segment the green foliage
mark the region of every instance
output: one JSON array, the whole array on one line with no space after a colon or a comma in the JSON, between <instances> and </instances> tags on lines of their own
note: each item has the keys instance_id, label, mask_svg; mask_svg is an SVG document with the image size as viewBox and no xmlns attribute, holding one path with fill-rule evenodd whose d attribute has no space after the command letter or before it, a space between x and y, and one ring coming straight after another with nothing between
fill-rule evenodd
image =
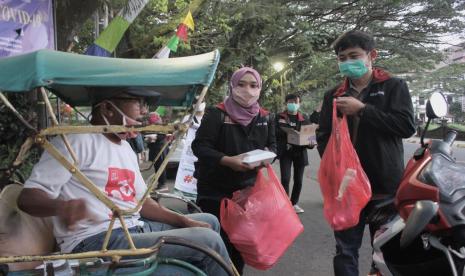
<instances>
[{"instance_id":1,"label":"green foliage","mask_svg":"<svg viewBox=\"0 0 465 276\"><path fill-rule=\"evenodd\" d=\"M448 127L461 131L465 131L465 125L454 123L450 124L448 124Z\"/></svg>"},{"instance_id":2,"label":"green foliage","mask_svg":"<svg viewBox=\"0 0 465 276\"><path fill-rule=\"evenodd\" d=\"M462 106L461 103L457 102L454 102L449 105L449 113L455 117L456 122L463 122L465 118L465 114L462 110Z\"/></svg>"},{"instance_id":3,"label":"green foliage","mask_svg":"<svg viewBox=\"0 0 465 276\"><path fill-rule=\"evenodd\" d=\"M385 0L377 1L361 0L349 2L340 0L326 1L311 0L307 1L257 0L246 1L234 0L152 0L133 23L117 52L117 56L138 57L151 57L160 49L175 32L177 25L182 21L188 9L192 10L196 27L195 31L190 33L190 40L188 44L181 43L177 52L170 55L174 57L202 53L217 48L221 50L222 58L211 93L223 93L214 98L224 95L224 84L234 70L242 65L250 65L259 70L263 76L264 88L273 103L273 80L279 80L281 73L286 72L288 82L284 84L288 92L302 92L313 101L321 97L324 91L336 85L341 79L338 73L331 45L342 32L352 29L361 29L373 34L380 50L377 64L396 74L410 74L432 70L436 62L442 57L436 46L440 42L439 37L446 33L457 33L464 30L464 21L459 19L465 9L465 5L458 0L436 1L401 0ZM83 45L92 41L84 37L92 25L85 21L79 37ZM116 11L126 2L122 0L107 1L111 10ZM272 64L278 61L288 64L283 72L274 72ZM82 51L85 47L78 46L78 50Z\"/></svg>"},{"instance_id":4,"label":"green foliage","mask_svg":"<svg viewBox=\"0 0 465 276\"><path fill-rule=\"evenodd\" d=\"M460 131L465 131L465 125L457 123L447 123L447 127ZM436 129L442 126L440 124L432 123L431 123L428 128L428 131L431 131ZM425 125L421 126L424 127Z\"/></svg>"},{"instance_id":5,"label":"green foliage","mask_svg":"<svg viewBox=\"0 0 465 276\"><path fill-rule=\"evenodd\" d=\"M441 56L434 46L440 33L446 32L451 26L454 31L463 30L463 25L454 20L459 14L452 8L457 4L452 1L439 1L427 4L423 1L358 1L351 2L341 1L245 1L206 1L196 18L198 28L191 38L192 52L198 53L218 47L221 51L222 57L214 87L224 85L232 71L241 64L252 65L262 73L264 81L264 88L267 93L262 102L270 108L275 106L277 89L273 89L272 80L279 79L281 73L274 72L272 64L278 60L287 64L285 70L288 82L284 84L288 92L302 92L308 96L307 100L314 106L321 98L323 92L337 84L341 79L338 73L335 60L330 46L340 33L349 29L357 28L373 33L382 51L378 64L396 74L410 72L420 72L432 68L434 64ZM416 11L410 8L414 6L424 6ZM445 23L440 24L436 23L439 18ZM437 9L442 9L438 14Z\"/></svg>"},{"instance_id":6,"label":"green foliage","mask_svg":"<svg viewBox=\"0 0 465 276\"><path fill-rule=\"evenodd\" d=\"M209 90L208 103L212 104L222 100L227 93L227 83L233 71L242 65L253 66L261 73L263 80L262 104L267 108L275 111L283 108L281 88L287 93L298 93L303 97L302 110L310 112L318 106L325 91L337 85L341 80L331 45L340 34L350 29L359 29L372 33L378 43L379 57L376 64L385 68L395 74L402 74L411 80L411 89L414 94L431 89L431 83L435 83L447 91L458 94L464 94L465 80L459 76L465 69L463 65L446 68L430 73L436 62L442 58L437 46L442 43L439 38L445 34L457 34L464 31L463 13L465 9L464 0L439 0L435 1L415 0L357 0L353 1L339 0L326 1L314 0L164 0L151 0L129 28L116 52L117 57L145 58L152 57L175 32L188 10L192 11L195 23L195 31L189 31L189 43L181 43L177 52L171 54L172 57L198 54L217 49L221 51L221 59L214 82ZM79 40L72 50L81 53L94 41L94 22L91 15L98 10L102 16L103 5L108 5L111 18L126 4L127 0L68 1L57 1L58 43L60 50L66 50L76 34ZM4 106L1 111L0 122L3 133L12 131L16 136L5 136L1 151L13 151L23 134L13 121L4 116ZM273 69L274 62L283 62L286 66L280 73ZM31 103L26 109L26 114L33 114ZM12 159L2 154L3 161ZM284 79L281 86L280 78Z\"/></svg>"},{"instance_id":7,"label":"green foliage","mask_svg":"<svg viewBox=\"0 0 465 276\"><path fill-rule=\"evenodd\" d=\"M24 125L20 123L17 117L4 105L0 103L0 133L3 133L0 137L0 168L5 168L10 166L18 153L21 146L28 136L32 134ZM13 93L14 94L6 94L7 98L31 125L37 125L37 117L35 112L31 108L32 104L29 99L21 95ZM38 149L32 149L25 163L20 169L21 173L26 176L28 176L34 163L38 160Z\"/></svg>"},{"instance_id":8,"label":"green foliage","mask_svg":"<svg viewBox=\"0 0 465 276\"><path fill-rule=\"evenodd\" d=\"M433 71L427 72L420 74L416 74L410 85L411 90L413 94L427 94L434 90L438 90L445 93L452 93L458 95L465 95L465 64L452 64Z\"/></svg>"},{"instance_id":9,"label":"green foliage","mask_svg":"<svg viewBox=\"0 0 465 276\"><path fill-rule=\"evenodd\" d=\"M95 34L94 28L94 24L93 20L86 20L82 25L80 31L77 36L77 40L73 49L73 51L80 53L84 53L89 46L92 45L96 37Z\"/></svg>"},{"instance_id":10,"label":"green foliage","mask_svg":"<svg viewBox=\"0 0 465 276\"><path fill-rule=\"evenodd\" d=\"M430 123L427 130L430 131L434 130L440 127L440 126L439 124L431 123Z\"/></svg>"}]
</instances>

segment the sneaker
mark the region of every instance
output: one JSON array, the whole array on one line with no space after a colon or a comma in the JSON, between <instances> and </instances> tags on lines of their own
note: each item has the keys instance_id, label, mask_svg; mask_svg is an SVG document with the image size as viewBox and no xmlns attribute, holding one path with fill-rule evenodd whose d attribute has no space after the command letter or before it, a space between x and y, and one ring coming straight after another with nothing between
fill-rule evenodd
<instances>
[{"instance_id":1,"label":"sneaker","mask_svg":"<svg viewBox=\"0 0 465 276\"><path fill-rule=\"evenodd\" d=\"M160 192L168 192L169 190L168 186L165 184L164 185L160 185L156 187L155 191Z\"/></svg>"},{"instance_id":2,"label":"sneaker","mask_svg":"<svg viewBox=\"0 0 465 276\"><path fill-rule=\"evenodd\" d=\"M304 210L296 204L296 205L293 206L296 213L297 214L304 213Z\"/></svg>"}]
</instances>

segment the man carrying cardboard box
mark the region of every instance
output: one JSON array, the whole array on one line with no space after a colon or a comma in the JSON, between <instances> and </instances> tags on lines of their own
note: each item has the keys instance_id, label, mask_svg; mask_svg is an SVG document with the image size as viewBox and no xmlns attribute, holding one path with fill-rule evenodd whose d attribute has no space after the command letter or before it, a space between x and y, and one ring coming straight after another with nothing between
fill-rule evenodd
<instances>
[{"instance_id":1,"label":"man carrying cardboard box","mask_svg":"<svg viewBox=\"0 0 465 276\"><path fill-rule=\"evenodd\" d=\"M286 101L286 110L276 115L276 129L277 151L277 156L280 161L281 182L286 192L289 194L289 187L291 172L291 166L294 165L294 183L290 199L297 214L305 212L302 208L297 205L300 196L305 166L309 164L307 152L308 148L313 148L315 144L315 130L317 126L307 119L299 110L301 98L297 95L293 94L288 94L285 99Z\"/></svg>"}]
</instances>

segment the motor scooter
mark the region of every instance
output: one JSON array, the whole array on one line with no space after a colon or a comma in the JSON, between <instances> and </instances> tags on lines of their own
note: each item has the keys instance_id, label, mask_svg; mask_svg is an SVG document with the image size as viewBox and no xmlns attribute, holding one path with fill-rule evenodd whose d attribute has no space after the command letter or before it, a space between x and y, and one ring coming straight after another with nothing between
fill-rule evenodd
<instances>
[{"instance_id":1,"label":"motor scooter","mask_svg":"<svg viewBox=\"0 0 465 276\"><path fill-rule=\"evenodd\" d=\"M427 143L424 142L425 132L432 119L445 116L448 110L447 101L441 93L433 93L426 105L426 113L428 120L421 137L421 144L407 164L399 187L395 197L391 201L394 205L397 212L392 215L385 224L381 225L374 236L373 245L373 261L379 271L380 275L465 275L464 267L465 257L465 166L456 162L452 155L451 147L457 135L456 131L449 131L442 140L432 140ZM387 201L384 205L391 203Z\"/></svg>"}]
</instances>

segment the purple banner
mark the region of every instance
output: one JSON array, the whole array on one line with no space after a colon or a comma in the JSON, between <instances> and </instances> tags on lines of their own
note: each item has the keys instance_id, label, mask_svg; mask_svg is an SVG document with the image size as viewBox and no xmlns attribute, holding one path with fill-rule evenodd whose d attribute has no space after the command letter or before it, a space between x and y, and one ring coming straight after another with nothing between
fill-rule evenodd
<instances>
[{"instance_id":1,"label":"purple banner","mask_svg":"<svg viewBox=\"0 0 465 276\"><path fill-rule=\"evenodd\" d=\"M0 0L0 58L34 51L40 49L48 48L55 49L54 34L53 9L52 0Z\"/></svg>"}]
</instances>

